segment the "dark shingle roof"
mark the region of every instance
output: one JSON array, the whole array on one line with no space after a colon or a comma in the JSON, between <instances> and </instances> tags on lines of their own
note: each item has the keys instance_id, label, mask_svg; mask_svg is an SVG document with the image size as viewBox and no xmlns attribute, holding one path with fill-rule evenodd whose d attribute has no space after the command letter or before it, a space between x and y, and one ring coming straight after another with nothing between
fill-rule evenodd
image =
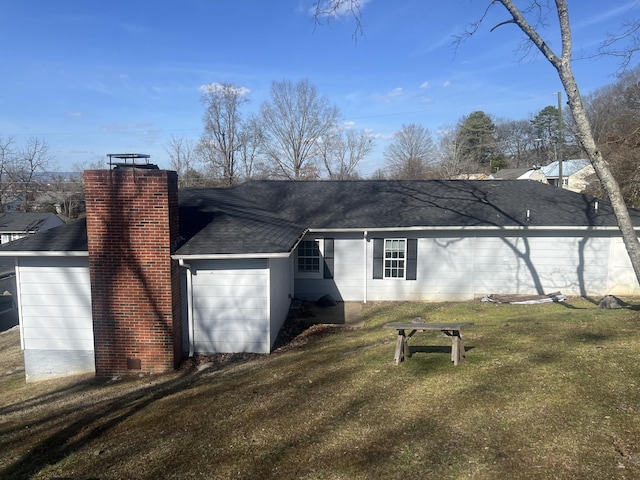
<instances>
[{"instance_id":1,"label":"dark shingle roof","mask_svg":"<svg viewBox=\"0 0 640 480\"><path fill-rule=\"evenodd\" d=\"M253 201L250 189L240 189L236 187L228 189L187 189L180 191L180 232L185 241L177 252L182 255L265 253L288 252L305 230L304 226L291 221L269 208Z\"/></svg>"},{"instance_id":2,"label":"dark shingle roof","mask_svg":"<svg viewBox=\"0 0 640 480\"><path fill-rule=\"evenodd\" d=\"M201 228L184 235L189 239L176 253L183 255L214 253L284 252L289 250L305 229L380 229L422 227L614 227L616 222L609 203L600 200L595 213L595 198L532 181L505 181L431 180L427 181L327 181L305 182L277 181L253 181L228 189L182 190L180 200L182 209L191 208L194 220L206 210L211 215ZM631 211L635 224L640 225L640 212ZM181 225L187 220L181 211Z\"/></svg>"},{"instance_id":3,"label":"dark shingle roof","mask_svg":"<svg viewBox=\"0 0 640 480\"><path fill-rule=\"evenodd\" d=\"M57 216L53 213L37 212L5 212L0 214L0 232L26 232L35 232L48 220L53 216Z\"/></svg>"},{"instance_id":4,"label":"dark shingle roof","mask_svg":"<svg viewBox=\"0 0 640 480\"><path fill-rule=\"evenodd\" d=\"M516 180L527 173L533 169L530 168L519 168L515 169L503 169L499 170L491 175L492 179L511 180Z\"/></svg>"},{"instance_id":5,"label":"dark shingle roof","mask_svg":"<svg viewBox=\"0 0 640 480\"><path fill-rule=\"evenodd\" d=\"M86 222L84 219L72 223L58 226L5 244L0 247L0 251L37 252L86 252L88 249L86 226Z\"/></svg>"},{"instance_id":6,"label":"dark shingle roof","mask_svg":"<svg viewBox=\"0 0 640 480\"><path fill-rule=\"evenodd\" d=\"M180 233L184 240L175 253L182 255L261 254L289 252L306 230L379 229L422 227L476 228L483 227L504 228L521 227L578 228L613 227L617 225L609 202L537 182L517 180L429 180L425 181L326 181L304 182L278 181L253 181L230 188L186 189L180 191ZM86 226L79 222L72 225L56 228L27 239L18 240L0 248L4 250L74 251L86 249ZM640 225L640 212L632 210L630 214L635 225Z\"/></svg>"}]
</instances>

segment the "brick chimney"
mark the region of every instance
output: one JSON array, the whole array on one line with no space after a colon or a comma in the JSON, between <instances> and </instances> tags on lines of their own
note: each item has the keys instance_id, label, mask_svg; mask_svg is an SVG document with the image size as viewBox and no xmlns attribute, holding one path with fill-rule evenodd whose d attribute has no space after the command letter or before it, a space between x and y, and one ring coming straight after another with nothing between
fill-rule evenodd
<instances>
[{"instance_id":1,"label":"brick chimney","mask_svg":"<svg viewBox=\"0 0 640 480\"><path fill-rule=\"evenodd\" d=\"M90 278L91 286L96 376L105 376L172 371L182 359L182 339L179 272L178 263L169 258L179 239L177 172L161 170L147 164L144 168L120 165L108 170L88 170L84 172Z\"/></svg>"}]
</instances>

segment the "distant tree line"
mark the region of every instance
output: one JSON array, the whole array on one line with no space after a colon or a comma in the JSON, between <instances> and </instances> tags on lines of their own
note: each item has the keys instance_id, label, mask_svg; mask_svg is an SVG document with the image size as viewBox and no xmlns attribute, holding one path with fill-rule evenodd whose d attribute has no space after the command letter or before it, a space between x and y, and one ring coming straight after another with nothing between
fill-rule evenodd
<instances>
[{"instance_id":1,"label":"distant tree line","mask_svg":"<svg viewBox=\"0 0 640 480\"><path fill-rule=\"evenodd\" d=\"M171 167L179 173L182 186L233 185L249 179L268 178L303 180L326 178L342 180L360 177L356 165L373 150L374 139L364 132L349 129L340 123L340 111L327 97L319 94L315 86L305 79L296 83L286 80L272 83L269 100L263 103L258 113L246 114L242 108L249 102L247 90L232 83L215 83L202 87L203 119L203 131L198 141L172 136L165 148L169 156Z\"/></svg>"},{"instance_id":2,"label":"distant tree line","mask_svg":"<svg viewBox=\"0 0 640 480\"><path fill-rule=\"evenodd\" d=\"M43 139L35 137L28 138L21 142L12 137L0 134L0 211L50 211L73 217L78 216L82 209L82 186L78 183L77 179L65 178L49 173L55 170L54 157L47 142Z\"/></svg>"},{"instance_id":3,"label":"distant tree line","mask_svg":"<svg viewBox=\"0 0 640 480\"><path fill-rule=\"evenodd\" d=\"M307 78L294 83L288 80L273 82L268 100L263 103L257 113L247 114L244 110L249 102L249 91L233 83L215 83L202 87L203 131L198 141L172 135L165 147L172 168L179 172L182 186L231 186L250 179L288 179L292 180L331 179L341 180L362 178L357 166L374 151L375 138L364 130L351 129L341 122L341 113ZM575 139L571 116L565 110L561 124L559 108L549 105L527 119L515 120L495 117L482 111L475 111L461 118L456 125L441 127L436 138L427 127L416 124L403 124L383 153L383 167L372 174L370 178L393 179L465 178L478 174L489 174L505 168L522 168L546 165L555 160L584 157ZM616 82L587 97L589 113L599 145L606 153L630 205L638 205L640 197L639 176L640 135L637 131L640 101L640 67L627 73ZM591 193L602 194L595 177Z\"/></svg>"},{"instance_id":4,"label":"distant tree line","mask_svg":"<svg viewBox=\"0 0 640 480\"><path fill-rule=\"evenodd\" d=\"M306 79L295 83L285 80L272 83L270 99L264 103L256 114L247 114L242 110L249 102L248 91L231 83L212 84L202 88L203 130L198 141L173 135L164 147L170 157L170 167L179 173L181 186L231 186L250 179L287 179L294 180L327 179L343 180L363 178L358 169L361 161L371 156L376 140L365 131L352 129L342 124L339 110ZM516 120L498 118L481 111L475 111L461 118L456 125L440 128L436 138L427 127L416 124L403 124L383 152L383 166L368 177L378 179L435 179L468 178L476 174L488 174L504 168L521 168L545 165L557 159L560 152L564 160L584 156L575 140L573 123L568 112L564 112L562 130L557 106L547 106L528 119ZM0 135L0 205L3 210L48 210L74 217L82 213L82 184L80 174L65 178L45 174L53 170L54 160L46 140L31 137L19 143L15 138ZM621 76L616 82L584 97L598 146L605 154L629 206L640 207L640 66ZM601 185L594 176L590 183L590 193L604 198Z\"/></svg>"}]
</instances>

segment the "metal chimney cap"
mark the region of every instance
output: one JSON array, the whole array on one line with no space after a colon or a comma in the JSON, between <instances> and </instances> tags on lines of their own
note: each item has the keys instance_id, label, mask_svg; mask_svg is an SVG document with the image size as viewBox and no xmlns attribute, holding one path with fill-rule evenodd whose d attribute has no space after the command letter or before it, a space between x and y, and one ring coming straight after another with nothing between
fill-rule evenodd
<instances>
[{"instance_id":1,"label":"metal chimney cap","mask_svg":"<svg viewBox=\"0 0 640 480\"><path fill-rule=\"evenodd\" d=\"M151 156L147 154L135 153L122 153L120 154L108 154L109 160L109 164L111 168L131 168L154 169L158 169L157 165L150 163ZM114 159L119 160L114 162Z\"/></svg>"},{"instance_id":2,"label":"metal chimney cap","mask_svg":"<svg viewBox=\"0 0 640 480\"><path fill-rule=\"evenodd\" d=\"M121 159L132 158L150 158L150 155L146 154L136 153L124 153L120 154L108 154L109 157L117 158Z\"/></svg>"}]
</instances>

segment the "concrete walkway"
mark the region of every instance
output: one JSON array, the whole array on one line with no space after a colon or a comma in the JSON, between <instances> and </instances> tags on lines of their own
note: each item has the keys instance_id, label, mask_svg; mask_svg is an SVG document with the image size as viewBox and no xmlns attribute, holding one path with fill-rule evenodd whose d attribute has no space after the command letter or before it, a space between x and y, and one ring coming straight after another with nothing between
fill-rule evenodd
<instances>
[{"instance_id":1,"label":"concrete walkway","mask_svg":"<svg viewBox=\"0 0 640 480\"><path fill-rule=\"evenodd\" d=\"M320 307L313 302L303 302L298 318L304 319L313 323L322 324L342 325L352 327L358 327L364 325L362 309L362 302L336 302L335 306Z\"/></svg>"}]
</instances>

